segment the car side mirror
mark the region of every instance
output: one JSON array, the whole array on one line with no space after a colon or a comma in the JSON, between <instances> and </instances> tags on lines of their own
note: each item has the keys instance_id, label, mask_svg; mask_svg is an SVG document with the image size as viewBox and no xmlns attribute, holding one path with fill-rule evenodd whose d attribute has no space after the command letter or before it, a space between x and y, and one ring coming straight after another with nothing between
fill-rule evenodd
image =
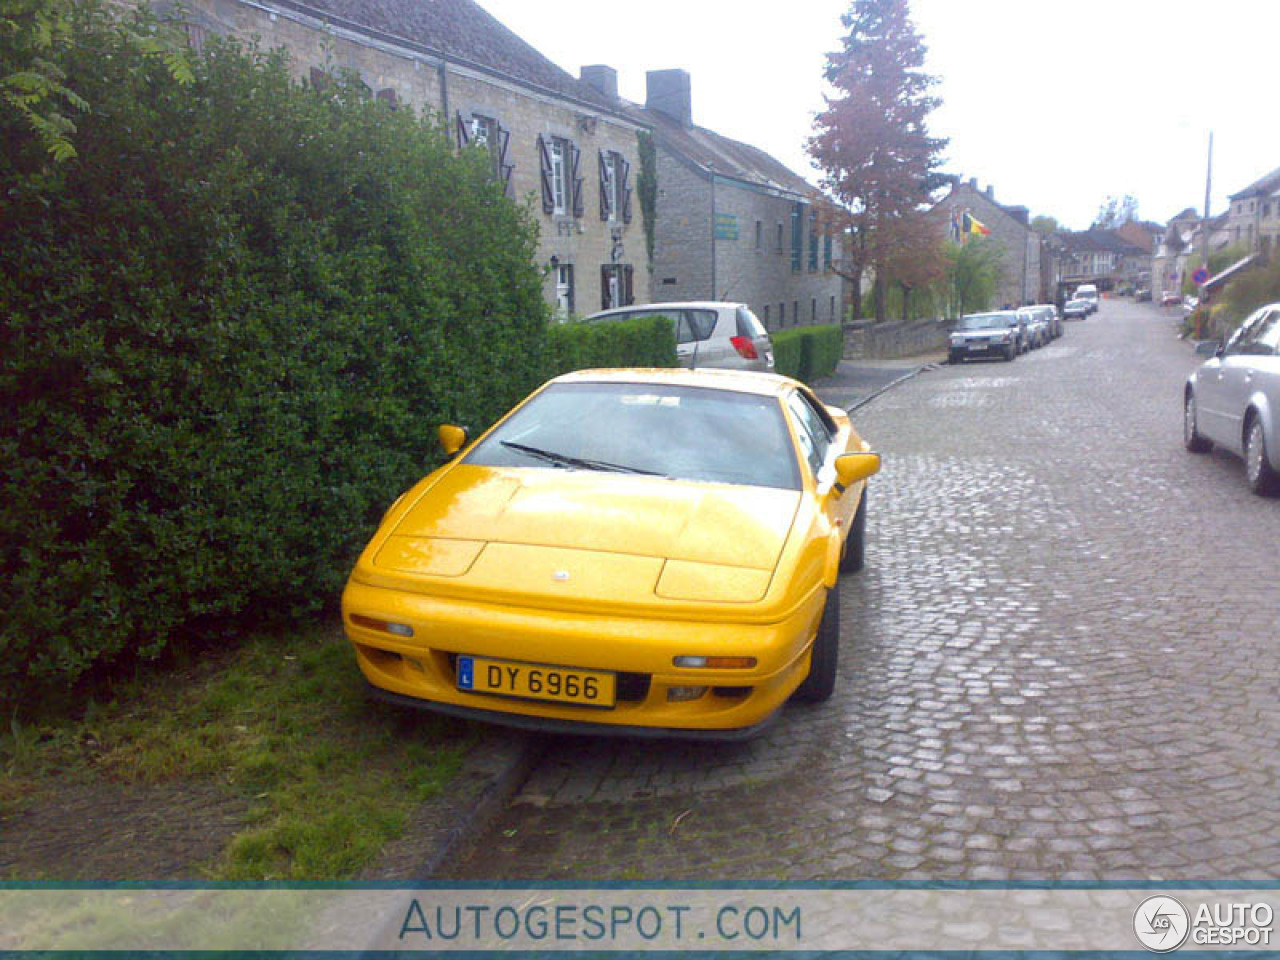
<instances>
[{"instance_id":1,"label":"car side mirror","mask_svg":"<svg viewBox=\"0 0 1280 960\"><path fill-rule=\"evenodd\" d=\"M463 427L445 424L438 427L437 436L440 444L445 453L451 458L457 454L469 441L468 431Z\"/></svg>"},{"instance_id":2,"label":"car side mirror","mask_svg":"<svg viewBox=\"0 0 1280 960\"><path fill-rule=\"evenodd\" d=\"M850 486L879 472L881 468L881 456L876 453L847 453L836 458L835 467L837 477L836 486L837 492L842 493Z\"/></svg>"},{"instance_id":3,"label":"car side mirror","mask_svg":"<svg viewBox=\"0 0 1280 960\"><path fill-rule=\"evenodd\" d=\"M1223 349L1223 345L1222 341L1216 340L1207 340L1198 342L1195 347L1195 354L1199 356L1221 356Z\"/></svg>"}]
</instances>

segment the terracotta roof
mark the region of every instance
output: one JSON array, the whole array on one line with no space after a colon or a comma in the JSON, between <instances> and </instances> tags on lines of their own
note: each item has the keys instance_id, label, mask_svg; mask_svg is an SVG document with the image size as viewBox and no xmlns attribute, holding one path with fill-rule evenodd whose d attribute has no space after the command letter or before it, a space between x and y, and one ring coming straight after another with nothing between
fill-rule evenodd
<instances>
[{"instance_id":1,"label":"terracotta roof","mask_svg":"<svg viewBox=\"0 0 1280 960\"><path fill-rule=\"evenodd\" d=\"M454 61L605 110L616 108L592 87L564 71L471 0L279 0L271 0L277 5L328 20L370 35L401 42Z\"/></svg>"},{"instance_id":2,"label":"terracotta roof","mask_svg":"<svg viewBox=\"0 0 1280 960\"><path fill-rule=\"evenodd\" d=\"M1268 174L1242 190L1231 195L1229 199L1233 200L1237 198L1266 193L1280 186L1280 167Z\"/></svg>"}]
</instances>

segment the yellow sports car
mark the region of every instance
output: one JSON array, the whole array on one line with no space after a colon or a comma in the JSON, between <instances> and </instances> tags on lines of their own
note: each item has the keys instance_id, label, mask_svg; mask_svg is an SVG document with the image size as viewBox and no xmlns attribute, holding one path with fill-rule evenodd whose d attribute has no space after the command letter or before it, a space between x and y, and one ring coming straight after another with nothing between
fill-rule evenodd
<instances>
[{"instance_id":1,"label":"yellow sports car","mask_svg":"<svg viewBox=\"0 0 1280 960\"><path fill-rule=\"evenodd\" d=\"M361 670L378 693L396 702L518 726L574 732L737 739L756 733L790 697L815 703L829 697L835 684L839 639L837 574L863 563L867 479L881 466L840 409L826 407L801 383L771 374L723 371L603 370L574 373L549 381L471 445L460 427L440 427L440 440L452 458L395 502L356 565L343 596L343 620Z\"/></svg>"}]
</instances>

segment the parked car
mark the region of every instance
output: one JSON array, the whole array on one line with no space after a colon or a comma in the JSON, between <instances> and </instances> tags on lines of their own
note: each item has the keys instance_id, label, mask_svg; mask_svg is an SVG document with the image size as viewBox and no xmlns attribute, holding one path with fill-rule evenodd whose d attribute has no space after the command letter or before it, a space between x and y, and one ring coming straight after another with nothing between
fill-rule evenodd
<instances>
[{"instance_id":1,"label":"parked car","mask_svg":"<svg viewBox=\"0 0 1280 960\"><path fill-rule=\"evenodd\" d=\"M777 375L727 371L594 370L569 374L546 383L471 445L461 427L440 427L441 443L452 459L394 502L357 563L343 595L343 622L361 670L376 692L395 703L516 726L584 733L622 733L739 740L756 732L790 698L817 703L829 697L836 681L840 611L837 573L862 566L867 515L866 481L881 465L840 408L824 406L805 385Z\"/></svg>"},{"instance_id":2,"label":"parked car","mask_svg":"<svg viewBox=\"0 0 1280 960\"><path fill-rule=\"evenodd\" d=\"M1098 311L1100 304L1100 294L1095 284L1081 284L1074 290L1073 299L1087 301L1090 305L1092 313Z\"/></svg>"},{"instance_id":3,"label":"parked car","mask_svg":"<svg viewBox=\"0 0 1280 960\"><path fill-rule=\"evenodd\" d=\"M1020 319L1024 321L1026 325L1027 335L1031 348L1038 348L1047 344L1052 338L1052 329L1048 319L1042 311L1034 307L1024 307L1017 311Z\"/></svg>"},{"instance_id":4,"label":"parked car","mask_svg":"<svg viewBox=\"0 0 1280 960\"><path fill-rule=\"evenodd\" d=\"M1217 345L1214 355L1189 376L1184 393L1184 445L1193 453L1205 453L1215 445L1244 458L1248 485L1252 491L1261 495L1280 495L1280 302L1263 307L1252 314L1225 343Z\"/></svg>"},{"instance_id":5,"label":"parked car","mask_svg":"<svg viewBox=\"0 0 1280 960\"><path fill-rule=\"evenodd\" d=\"M949 342L949 361L954 364L973 357L1000 357L1011 362L1021 351L1021 332L1016 313L1012 311L1000 311L989 313L966 315L957 322L950 335Z\"/></svg>"},{"instance_id":6,"label":"parked car","mask_svg":"<svg viewBox=\"0 0 1280 960\"><path fill-rule=\"evenodd\" d=\"M586 322L603 322L661 315L670 317L676 324L678 358L681 365L688 368L703 367L772 372L774 365L772 342L765 328L746 304L709 301L691 301L643 305L611 309L587 316Z\"/></svg>"},{"instance_id":7,"label":"parked car","mask_svg":"<svg viewBox=\"0 0 1280 960\"><path fill-rule=\"evenodd\" d=\"M1162 307L1177 306L1182 303L1182 295L1176 291L1167 291L1162 294L1161 303Z\"/></svg>"},{"instance_id":8,"label":"parked car","mask_svg":"<svg viewBox=\"0 0 1280 960\"><path fill-rule=\"evenodd\" d=\"M1152 292L1150 288L1142 288L1138 288L1133 295L1136 302L1151 302L1152 298Z\"/></svg>"},{"instance_id":9,"label":"parked car","mask_svg":"<svg viewBox=\"0 0 1280 960\"><path fill-rule=\"evenodd\" d=\"M1093 312L1092 307L1089 301L1073 299L1067 302L1063 309L1063 320L1084 320Z\"/></svg>"}]
</instances>

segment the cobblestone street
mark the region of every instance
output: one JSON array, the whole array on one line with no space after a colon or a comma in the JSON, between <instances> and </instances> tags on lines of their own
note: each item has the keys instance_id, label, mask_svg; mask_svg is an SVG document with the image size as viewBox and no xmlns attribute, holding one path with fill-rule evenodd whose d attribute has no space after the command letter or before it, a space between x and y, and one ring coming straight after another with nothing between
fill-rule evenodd
<instances>
[{"instance_id":1,"label":"cobblestone street","mask_svg":"<svg viewBox=\"0 0 1280 960\"><path fill-rule=\"evenodd\" d=\"M1280 878L1280 588L1280 503L1248 494L1240 461L1221 454L1190 456L1181 446L1181 388L1196 360L1158 307L1110 301L1089 321L1066 324L1065 337L1012 363L980 362L925 372L856 413L854 422L886 460L871 485L868 567L842 580L842 672L833 701L817 707L789 706L769 733L746 745L697 745L556 737L525 787L449 874L453 879L1135 879Z\"/></svg>"}]
</instances>

